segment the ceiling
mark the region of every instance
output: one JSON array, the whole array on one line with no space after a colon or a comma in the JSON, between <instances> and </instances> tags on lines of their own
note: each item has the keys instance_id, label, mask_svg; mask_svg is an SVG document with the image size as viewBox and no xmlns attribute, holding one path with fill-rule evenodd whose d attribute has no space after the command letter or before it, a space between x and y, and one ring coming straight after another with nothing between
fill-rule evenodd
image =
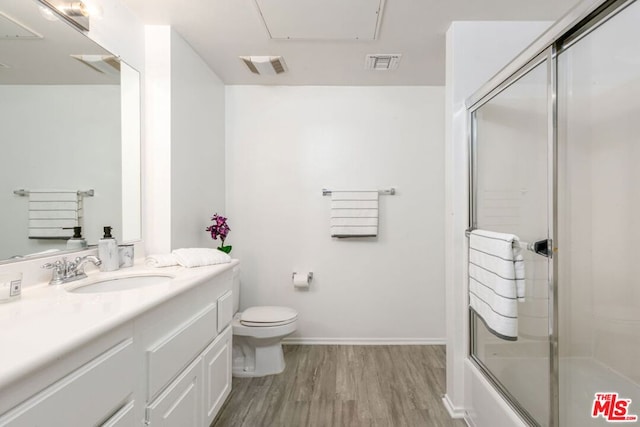
<instances>
[{"instance_id":1,"label":"ceiling","mask_svg":"<svg viewBox=\"0 0 640 427\"><path fill-rule=\"evenodd\" d=\"M226 84L323 85L445 85L445 33L452 21L486 20L556 20L569 10L578 0L385 0L382 8L377 40L301 40L271 39L263 21L258 4L269 2L257 0L121 0L146 24L171 25L202 57ZM273 76L253 75L237 57L242 55L283 55L289 72ZM402 54L399 69L391 71L364 70L365 54L382 54ZM350 22L360 22L360 16L353 16L353 11L338 10L321 13L308 6L308 19L330 16L338 20L338 24L326 23L337 28ZM300 19L300 7L281 7L278 18L281 23ZM311 7L314 3L332 8L345 1L306 0ZM293 6L303 0L289 0ZM286 1L279 0L275 2L286 6Z\"/></svg>"}]
</instances>

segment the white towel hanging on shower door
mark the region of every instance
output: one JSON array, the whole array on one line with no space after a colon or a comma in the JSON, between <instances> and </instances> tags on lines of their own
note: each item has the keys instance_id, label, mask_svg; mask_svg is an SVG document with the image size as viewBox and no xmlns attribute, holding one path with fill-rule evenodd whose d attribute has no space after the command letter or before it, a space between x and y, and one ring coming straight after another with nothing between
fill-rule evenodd
<instances>
[{"instance_id":1,"label":"white towel hanging on shower door","mask_svg":"<svg viewBox=\"0 0 640 427\"><path fill-rule=\"evenodd\" d=\"M512 234L499 233L483 230L473 230L470 235L469 242L469 294L470 306L484 322L487 327L494 335L507 340L517 340L518 332L518 301L524 299L524 261L520 253L519 238Z\"/></svg>"}]
</instances>

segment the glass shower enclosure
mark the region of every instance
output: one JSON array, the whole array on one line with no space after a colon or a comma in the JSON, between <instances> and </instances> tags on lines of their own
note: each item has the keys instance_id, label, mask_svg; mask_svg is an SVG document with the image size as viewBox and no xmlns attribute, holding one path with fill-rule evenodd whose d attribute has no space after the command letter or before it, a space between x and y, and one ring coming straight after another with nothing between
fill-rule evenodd
<instances>
[{"instance_id":1,"label":"glass shower enclosure","mask_svg":"<svg viewBox=\"0 0 640 427\"><path fill-rule=\"evenodd\" d=\"M611 422L636 422L640 412L640 279L634 267L640 260L640 1L617 1L582 2L468 101L470 148L470 227L518 235L523 246L536 242L547 250L523 252L525 263L526 298L518 304L518 340L506 341L494 336L472 310L470 314L470 357L518 413L529 425L574 427L607 425Z\"/></svg>"}]
</instances>

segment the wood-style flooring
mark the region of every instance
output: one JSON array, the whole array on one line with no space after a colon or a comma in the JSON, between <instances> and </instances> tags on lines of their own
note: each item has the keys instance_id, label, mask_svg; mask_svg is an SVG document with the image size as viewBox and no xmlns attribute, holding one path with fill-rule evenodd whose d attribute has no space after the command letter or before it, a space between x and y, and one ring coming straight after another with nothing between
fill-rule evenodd
<instances>
[{"instance_id":1,"label":"wood-style flooring","mask_svg":"<svg viewBox=\"0 0 640 427\"><path fill-rule=\"evenodd\" d=\"M465 427L465 421L451 419L440 400L445 388L445 346L382 346L288 345L284 347L286 369L282 374L260 378L234 378L231 394L212 427L245 427L352 426Z\"/></svg>"}]
</instances>

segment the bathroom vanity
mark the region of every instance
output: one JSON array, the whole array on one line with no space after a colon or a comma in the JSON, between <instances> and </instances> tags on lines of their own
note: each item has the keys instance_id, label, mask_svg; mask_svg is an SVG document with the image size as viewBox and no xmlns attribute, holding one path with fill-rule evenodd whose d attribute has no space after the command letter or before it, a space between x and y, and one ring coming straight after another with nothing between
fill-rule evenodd
<instances>
[{"instance_id":1,"label":"bathroom vanity","mask_svg":"<svg viewBox=\"0 0 640 427\"><path fill-rule=\"evenodd\" d=\"M89 293L73 292L84 282L55 286L43 284L26 288L20 301L0 305L0 426L87 426L91 425L114 426L209 426L231 391L231 321L233 313L232 278L239 261L228 264L190 269L175 267L152 270L136 267L114 273L90 273L88 281L128 275L166 274L172 277L155 285Z\"/></svg>"}]
</instances>

